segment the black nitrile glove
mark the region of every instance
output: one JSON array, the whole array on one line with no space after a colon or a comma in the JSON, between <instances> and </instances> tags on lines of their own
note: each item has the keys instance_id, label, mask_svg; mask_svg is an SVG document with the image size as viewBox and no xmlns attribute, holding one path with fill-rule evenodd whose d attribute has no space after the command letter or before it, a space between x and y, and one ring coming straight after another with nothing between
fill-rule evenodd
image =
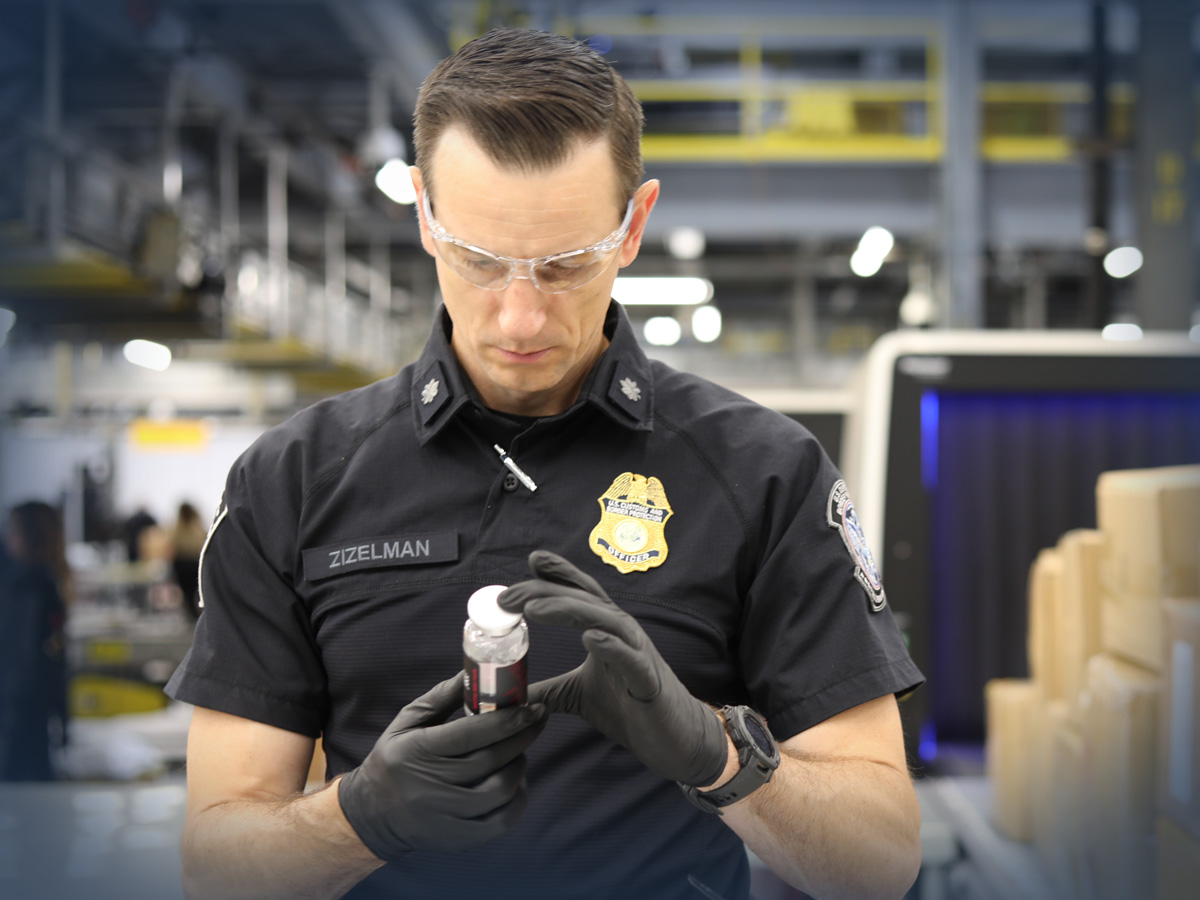
<instances>
[{"instance_id":1,"label":"black nitrile glove","mask_svg":"<svg viewBox=\"0 0 1200 900\"><path fill-rule=\"evenodd\" d=\"M528 802L524 752L543 729L549 714L542 704L503 709L450 722L445 722L462 704L462 673L403 707L360 766L341 777L338 796L344 814L364 844L380 859L394 861L413 849L456 850L477 846L503 834L516 823Z\"/></svg>"},{"instance_id":2,"label":"black nitrile glove","mask_svg":"<svg viewBox=\"0 0 1200 900\"><path fill-rule=\"evenodd\" d=\"M648 768L660 776L693 786L706 786L718 780L727 760L727 736L718 714L690 694L657 651L648 636L634 618L618 607L595 580L555 553L538 550L529 555L529 565L536 578L511 587L498 598L503 609L522 612L531 621L579 628L589 656L579 668L537 684L538 697L552 712L574 713L612 740L632 751Z\"/></svg>"}]
</instances>

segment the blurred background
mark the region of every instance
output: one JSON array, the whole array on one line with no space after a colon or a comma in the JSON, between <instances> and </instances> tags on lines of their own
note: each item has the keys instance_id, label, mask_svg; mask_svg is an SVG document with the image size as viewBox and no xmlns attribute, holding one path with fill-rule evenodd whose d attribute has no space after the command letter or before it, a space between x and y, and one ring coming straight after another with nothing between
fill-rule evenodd
<instances>
[{"instance_id":1,"label":"blurred background","mask_svg":"<svg viewBox=\"0 0 1200 900\"><path fill-rule=\"evenodd\" d=\"M0 0L0 500L14 560L49 571L47 626L61 647L43 652L37 683L52 686L51 772L75 793L1 795L26 811L55 803L83 829L61 840L61 878L93 878L92 891L174 897L187 715L160 691L191 642L197 558L231 463L261 432L316 400L390 375L420 354L439 301L434 264L420 246L410 178L413 109L419 85L438 60L493 26L533 27L578 37L611 60L644 104L646 173L663 184L639 257L615 286L651 356L729 386L802 421L845 471L899 622L931 683L904 706L911 763L934 788L922 794L931 828L921 895L1030 896L1041 884L1011 882L1013 870L1037 872L1034 853L991 826L984 683L1031 677L1029 567L1067 531L1098 528L1096 481L1107 470L1200 464L1200 304L1196 268L1200 5L1190 0L744 0L736 5L700 0ZM31 889L14 815L0 814L0 882ZM795 896L764 880L759 896ZM1162 656L1134 660L1154 675ZM6 691L29 683L10 671Z\"/></svg>"}]
</instances>

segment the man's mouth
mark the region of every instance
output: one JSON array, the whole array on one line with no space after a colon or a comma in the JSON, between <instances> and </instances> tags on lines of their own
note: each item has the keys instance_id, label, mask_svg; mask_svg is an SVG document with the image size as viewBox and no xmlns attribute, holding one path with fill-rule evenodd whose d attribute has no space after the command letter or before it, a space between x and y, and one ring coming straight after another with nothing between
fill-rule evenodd
<instances>
[{"instance_id":1,"label":"man's mouth","mask_svg":"<svg viewBox=\"0 0 1200 900\"><path fill-rule=\"evenodd\" d=\"M498 353L507 361L518 364L527 364L539 362L542 359L550 352L550 348L529 352L522 352L507 350L501 348L497 348Z\"/></svg>"}]
</instances>

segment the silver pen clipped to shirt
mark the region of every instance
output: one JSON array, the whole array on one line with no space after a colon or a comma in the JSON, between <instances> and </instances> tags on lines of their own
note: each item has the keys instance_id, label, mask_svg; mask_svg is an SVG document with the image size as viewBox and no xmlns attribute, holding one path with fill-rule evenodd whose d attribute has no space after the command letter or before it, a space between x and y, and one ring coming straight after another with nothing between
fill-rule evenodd
<instances>
[{"instance_id":1,"label":"silver pen clipped to shirt","mask_svg":"<svg viewBox=\"0 0 1200 900\"><path fill-rule=\"evenodd\" d=\"M532 492L537 490L536 484L499 445L493 445L501 460L506 467L514 475Z\"/></svg>"}]
</instances>

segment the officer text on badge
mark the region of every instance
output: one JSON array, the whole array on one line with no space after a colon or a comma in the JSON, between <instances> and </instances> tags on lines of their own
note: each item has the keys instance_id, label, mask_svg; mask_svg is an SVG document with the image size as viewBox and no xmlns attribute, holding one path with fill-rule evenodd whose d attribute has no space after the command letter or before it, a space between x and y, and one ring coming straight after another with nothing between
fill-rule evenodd
<instances>
[{"instance_id":1,"label":"officer text on badge","mask_svg":"<svg viewBox=\"0 0 1200 900\"><path fill-rule=\"evenodd\" d=\"M664 531L666 521L673 515L660 479L626 472L619 475L605 493L598 499L601 509L601 519L589 535L589 546L602 560L624 574L636 571L644 572L663 563L669 554Z\"/></svg>"}]
</instances>

